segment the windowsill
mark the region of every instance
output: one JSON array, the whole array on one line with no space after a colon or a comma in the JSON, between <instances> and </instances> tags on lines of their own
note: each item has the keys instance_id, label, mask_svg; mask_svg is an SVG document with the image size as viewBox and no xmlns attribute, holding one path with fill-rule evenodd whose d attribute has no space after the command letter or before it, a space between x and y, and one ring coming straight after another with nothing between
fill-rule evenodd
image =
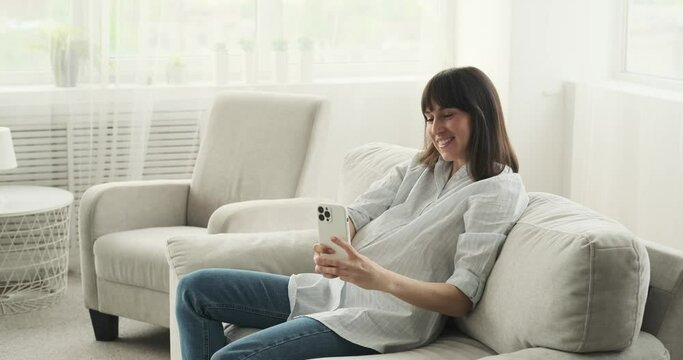
<instances>
[{"instance_id":1,"label":"windowsill","mask_svg":"<svg viewBox=\"0 0 683 360\"><path fill-rule=\"evenodd\" d=\"M669 89L664 89L657 86L641 84L620 80L614 80L610 81L606 81L597 83L588 83L588 85L602 89L615 91L650 98L679 102L683 102L683 90Z\"/></svg>"},{"instance_id":2,"label":"windowsill","mask_svg":"<svg viewBox=\"0 0 683 360\"><path fill-rule=\"evenodd\" d=\"M425 80L418 76L397 76L393 77L336 78L317 79L309 83L295 82L279 83L271 81L261 81L252 83L240 82L232 82L225 84L217 84L209 82L192 82L177 84L168 84L164 83L147 85L130 83L122 84L106 84L102 85L94 84L79 84L74 87L58 87L52 84L36 85L20 85L0 86L0 94L36 93L81 92L106 90L110 91L140 89L150 89L162 91L169 90L194 89L241 89L301 87L312 87L332 85L361 84L401 83L421 81Z\"/></svg>"},{"instance_id":3,"label":"windowsill","mask_svg":"<svg viewBox=\"0 0 683 360\"><path fill-rule=\"evenodd\" d=\"M364 90L383 92L395 87L416 86L426 81L416 76L406 76L404 77L317 79L310 83L284 83L266 82L250 83L238 82L222 85L206 82L189 83L173 85L167 84L144 85L140 84L128 84L106 85L80 84L75 87L57 87L53 85L42 85L8 86L0 87L0 108L11 107L20 107L28 111L39 111L40 107L59 105L69 106L73 104L120 102L131 103L132 99L147 99L156 102L185 103L203 103L214 98L217 92L232 90L325 94L331 90L363 87Z\"/></svg>"}]
</instances>

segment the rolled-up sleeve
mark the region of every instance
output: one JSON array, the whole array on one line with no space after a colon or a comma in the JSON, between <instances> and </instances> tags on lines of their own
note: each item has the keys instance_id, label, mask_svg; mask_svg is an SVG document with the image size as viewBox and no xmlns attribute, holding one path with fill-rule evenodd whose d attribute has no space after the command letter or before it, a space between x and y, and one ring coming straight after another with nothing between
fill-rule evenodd
<instances>
[{"instance_id":1,"label":"rolled-up sleeve","mask_svg":"<svg viewBox=\"0 0 683 360\"><path fill-rule=\"evenodd\" d=\"M404 179L407 170L409 166L414 160L396 166L387 174L382 178L372 183L366 192L359 196L352 204L348 206L348 214L356 229L359 230L369 222L378 217L388 209L393 203L400 186Z\"/></svg>"},{"instance_id":2,"label":"rolled-up sleeve","mask_svg":"<svg viewBox=\"0 0 683 360\"><path fill-rule=\"evenodd\" d=\"M514 182L516 175L511 174L503 181L484 184L482 193L471 196L468 200L468 208L464 215L465 232L459 235L456 251L454 257L454 272L446 282L456 287L470 299L475 307L481 298L486 282L500 250L510 230L522 214L528 203L528 197L520 180Z\"/></svg>"}]
</instances>

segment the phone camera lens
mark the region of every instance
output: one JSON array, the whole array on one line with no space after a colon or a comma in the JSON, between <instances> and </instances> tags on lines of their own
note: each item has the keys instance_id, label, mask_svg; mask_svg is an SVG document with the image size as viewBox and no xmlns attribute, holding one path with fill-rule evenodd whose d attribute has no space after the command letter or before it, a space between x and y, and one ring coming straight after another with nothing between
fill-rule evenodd
<instances>
[{"instance_id":1,"label":"phone camera lens","mask_svg":"<svg viewBox=\"0 0 683 360\"><path fill-rule=\"evenodd\" d=\"M323 213L324 210L323 207L319 206L318 208L318 212L321 213Z\"/></svg>"},{"instance_id":2,"label":"phone camera lens","mask_svg":"<svg viewBox=\"0 0 683 360\"><path fill-rule=\"evenodd\" d=\"M329 211L325 211L324 214L325 217L329 218L331 214L330 213Z\"/></svg>"},{"instance_id":3,"label":"phone camera lens","mask_svg":"<svg viewBox=\"0 0 683 360\"><path fill-rule=\"evenodd\" d=\"M319 216L319 220L322 221L326 220L325 219L325 218L321 213Z\"/></svg>"}]
</instances>

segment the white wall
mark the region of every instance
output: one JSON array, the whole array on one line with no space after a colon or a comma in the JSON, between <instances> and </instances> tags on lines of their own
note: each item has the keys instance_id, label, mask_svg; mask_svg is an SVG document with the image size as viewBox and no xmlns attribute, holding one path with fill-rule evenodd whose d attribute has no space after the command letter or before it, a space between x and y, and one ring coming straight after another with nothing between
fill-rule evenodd
<instances>
[{"instance_id":1,"label":"white wall","mask_svg":"<svg viewBox=\"0 0 683 360\"><path fill-rule=\"evenodd\" d=\"M331 199L336 198L343 155L354 147L370 142L384 142L417 148L423 147L424 122L420 107L421 94L423 85L421 81L391 81L389 82L371 82L360 84L306 85L278 89L283 91L318 94L327 97L327 110L325 108L323 128L316 129L316 135L314 148L319 150L313 154L311 170L318 172L305 174L303 196L321 196Z\"/></svg>"},{"instance_id":2,"label":"white wall","mask_svg":"<svg viewBox=\"0 0 683 360\"><path fill-rule=\"evenodd\" d=\"M644 87L634 86L628 87L618 83L609 84L579 83L572 87L575 97L573 123L574 136L572 157L571 198L619 221L640 237L674 247L683 249L683 237L680 233L680 223L683 212L683 121L683 94L671 92L654 92Z\"/></svg>"},{"instance_id":3,"label":"white wall","mask_svg":"<svg viewBox=\"0 0 683 360\"><path fill-rule=\"evenodd\" d=\"M568 161L571 149L571 125L565 117L563 84L567 81L589 80L594 81L603 80L609 75L616 43L613 39L619 12L619 0L596 1L586 0L567 1L555 0L516 0L511 10L510 81L510 105L508 115L511 138L519 156L521 171L529 191L545 191L568 196L570 170Z\"/></svg>"},{"instance_id":4,"label":"white wall","mask_svg":"<svg viewBox=\"0 0 683 360\"><path fill-rule=\"evenodd\" d=\"M683 211L683 189L679 185L683 180L683 132L683 94L674 92L667 93L614 81L618 67L620 22L623 15L622 0L595 1L587 0L568 1L554 0L516 0L511 9L510 86L509 128L521 163L521 172L528 190L550 192L566 196L619 221L640 237L674 247L683 249L683 239L679 234L680 215Z\"/></svg>"},{"instance_id":5,"label":"white wall","mask_svg":"<svg viewBox=\"0 0 683 360\"><path fill-rule=\"evenodd\" d=\"M455 66L474 66L485 72L492 80L500 96L504 112L508 113L509 106L510 56L510 30L511 2L506 0L456 0L455 19L454 18L456 36L455 53Z\"/></svg>"}]
</instances>

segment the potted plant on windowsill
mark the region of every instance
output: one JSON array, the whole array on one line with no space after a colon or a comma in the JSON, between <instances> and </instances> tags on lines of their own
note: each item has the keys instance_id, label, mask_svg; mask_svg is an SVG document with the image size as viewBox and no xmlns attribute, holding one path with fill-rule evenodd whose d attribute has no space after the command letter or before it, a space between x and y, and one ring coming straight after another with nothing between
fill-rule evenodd
<instances>
[{"instance_id":1,"label":"potted plant on windowsill","mask_svg":"<svg viewBox=\"0 0 683 360\"><path fill-rule=\"evenodd\" d=\"M184 78L185 62L183 57L179 54L175 54L170 57L166 68L167 76L167 82L170 84L181 84L184 82Z\"/></svg>"},{"instance_id":2,"label":"potted plant on windowsill","mask_svg":"<svg viewBox=\"0 0 683 360\"><path fill-rule=\"evenodd\" d=\"M253 41L250 39L243 38L239 40L239 44L244 54L244 78L246 83L252 83L256 82L256 58L254 50Z\"/></svg>"},{"instance_id":3,"label":"potted plant on windowsill","mask_svg":"<svg viewBox=\"0 0 683 360\"><path fill-rule=\"evenodd\" d=\"M275 81L279 83L286 83L288 75L288 46L287 41L281 39L273 42L274 60L274 67Z\"/></svg>"},{"instance_id":4,"label":"potted plant on windowsill","mask_svg":"<svg viewBox=\"0 0 683 360\"><path fill-rule=\"evenodd\" d=\"M313 68L313 42L311 38L305 37L301 37L298 41L300 53L300 81L303 83L308 83L312 82Z\"/></svg>"},{"instance_id":5,"label":"potted plant on windowsill","mask_svg":"<svg viewBox=\"0 0 683 360\"><path fill-rule=\"evenodd\" d=\"M64 25L56 25L49 31L50 43L50 56L51 64L56 86L61 87L74 87L77 85L79 72L82 61L88 57L88 42L76 39L80 29Z\"/></svg>"}]
</instances>

